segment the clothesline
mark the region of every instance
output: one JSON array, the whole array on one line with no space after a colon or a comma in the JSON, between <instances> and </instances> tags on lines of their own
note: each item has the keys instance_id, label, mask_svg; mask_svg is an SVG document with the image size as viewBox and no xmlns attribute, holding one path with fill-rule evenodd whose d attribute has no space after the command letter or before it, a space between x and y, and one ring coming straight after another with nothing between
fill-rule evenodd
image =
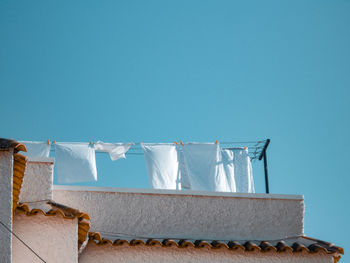
<instances>
[{"instance_id":1,"label":"clothesline","mask_svg":"<svg viewBox=\"0 0 350 263\"><path fill-rule=\"evenodd\" d=\"M217 143L224 144L236 144L234 145L241 144L261 144L266 142L266 140L261 140L259 141L251 141L233 142L224 142L216 141ZM89 143L87 142L59 142L62 143L78 144L85 143ZM144 143L145 142L133 142L134 146L138 146ZM56 142L55 140L53 141L48 140L48 144L54 145ZM174 144L179 144L182 142L173 141L175 142L171 142L168 144L176 143ZM96 143L92 141L88 142L91 144L95 144ZM193 143L191 142L185 142L188 143Z\"/></svg>"},{"instance_id":2,"label":"clothesline","mask_svg":"<svg viewBox=\"0 0 350 263\"><path fill-rule=\"evenodd\" d=\"M125 143L87 142L58 142L49 140L46 142L24 141L28 151L26 156L41 157L49 157L53 150L56 164L59 183L72 183L90 181L97 181L97 171L95 153L108 153L112 161L126 158L126 154L131 155L143 155L145 159L151 187L158 189L183 189L238 192L254 192L254 184L252 173L251 160L259 158L266 155L266 147L270 141L230 142L219 143L218 141L201 143L184 142L160 143L145 143L141 142L135 143L131 142Z\"/></svg>"},{"instance_id":3,"label":"clothesline","mask_svg":"<svg viewBox=\"0 0 350 263\"><path fill-rule=\"evenodd\" d=\"M215 141L220 144L222 149L229 149L242 148L246 147L248 148L248 152L251 159L251 160L255 160L258 158L262 151L264 147L266 140L259 140L257 141L246 141L238 142L240 141L230 142L221 142ZM136 155L134 156L141 155L139 156L144 155L144 154L141 147L142 143L143 142L136 142L130 147L129 152L126 153L126 155ZM55 145L56 141L52 141L48 140L48 144L53 145ZM68 142L66 143L75 144L80 144L83 142ZM174 142L174 144L180 145L184 143L181 140L178 144L178 142ZM51 147L50 151L55 151L55 147ZM101 153L105 154L105 152L102 152L98 151L95 153L101 154ZM95 144L95 142L91 141L90 142L91 145ZM84 142L87 143L89 142Z\"/></svg>"}]
</instances>

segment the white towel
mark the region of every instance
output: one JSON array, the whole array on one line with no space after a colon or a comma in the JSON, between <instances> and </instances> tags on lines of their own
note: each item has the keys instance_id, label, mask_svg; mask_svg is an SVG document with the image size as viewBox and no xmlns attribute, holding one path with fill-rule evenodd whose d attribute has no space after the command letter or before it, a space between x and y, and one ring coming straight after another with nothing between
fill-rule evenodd
<instances>
[{"instance_id":1,"label":"white towel","mask_svg":"<svg viewBox=\"0 0 350 263\"><path fill-rule=\"evenodd\" d=\"M229 191L232 192L236 192L235 172L234 165L234 153L232 150L228 149L222 149L221 154L222 152L222 158L223 164L225 171L228 187Z\"/></svg>"},{"instance_id":2,"label":"white towel","mask_svg":"<svg viewBox=\"0 0 350 263\"><path fill-rule=\"evenodd\" d=\"M106 143L99 141L94 144L94 147L97 152L98 151L109 153L111 160L114 161L119 159L124 158L126 153L134 143Z\"/></svg>"},{"instance_id":3,"label":"white towel","mask_svg":"<svg viewBox=\"0 0 350 263\"><path fill-rule=\"evenodd\" d=\"M179 164L178 157L177 146L172 144L144 144L144 142L141 146L143 150L150 183L151 187L157 189L179 189Z\"/></svg>"},{"instance_id":4,"label":"white towel","mask_svg":"<svg viewBox=\"0 0 350 263\"><path fill-rule=\"evenodd\" d=\"M188 174L187 168L185 163L184 158L183 152L181 148L177 147L178 152L179 168L179 175L181 188L179 189L184 189L188 190L191 189L191 185L190 180Z\"/></svg>"},{"instance_id":5,"label":"white towel","mask_svg":"<svg viewBox=\"0 0 350 263\"><path fill-rule=\"evenodd\" d=\"M49 157L51 145L46 142L30 141L21 141L21 143L25 144L27 151L28 152L23 152L24 155L32 157Z\"/></svg>"},{"instance_id":6,"label":"white towel","mask_svg":"<svg viewBox=\"0 0 350 263\"><path fill-rule=\"evenodd\" d=\"M95 155L95 151L93 147L88 143L56 143L55 145L56 155L57 179L59 183L72 183L92 181L97 181L97 173Z\"/></svg>"},{"instance_id":7,"label":"white towel","mask_svg":"<svg viewBox=\"0 0 350 263\"><path fill-rule=\"evenodd\" d=\"M218 144L192 143L183 145L184 158L192 190L217 191L229 191L227 183L226 176L222 162L221 152Z\"/></svg>"},{"instance_id":8,"label":"white towel","mask_svg":"<svg viewBox=\"0 0 350 263\"><path fill-rule=\"evenodd\" d=\"M232 149L234 156L234 170L235 176L234 174L236 185L236 190L237 192L248 193L255 193L255 190L253 177L251 161L248 153L248 149L246 147L245 149L241 148L235 148L237 149Z\"/></svg>"}]
</instances>

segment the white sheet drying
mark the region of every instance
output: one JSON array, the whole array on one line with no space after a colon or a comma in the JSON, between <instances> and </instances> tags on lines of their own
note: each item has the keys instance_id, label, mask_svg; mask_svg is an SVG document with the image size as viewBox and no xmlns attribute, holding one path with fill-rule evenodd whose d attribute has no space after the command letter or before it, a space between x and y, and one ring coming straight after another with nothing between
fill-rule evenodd
<instances>
[{"instance_id":1,"label":"white sheet drying","mask_svg":"<svg viewBox=\"0 0 350 263\"><path fill-rule=\"evenodd\" d=\"M220 148L218 144L191 143L189 144L185 144L182 149L184 154L184 158L192 190L217 191L229 191L227 183L226 176L222 162L222 158Z\"/></svg>"},{"instance_id":2,"label":"white sheet drying","mask_svg":"<svg viewBox=\"0 0 350 263\"><path fill-rule=\"evenodd\" d=\"M178 153L179 167L179 171L180 185L181 185L180 189L184 189L187 190L191 189L191 185L190 180L188 174L187 168L185 163L184 158L183 152L181 148L177 147Z\"/></svg>"},{"instance_id":3,"label":"white sheet drying","mask_svg":"<svg viewBox=\"0 0 350 263\"><path fill-rule=\"evenodd\" d=\"M235 172L234 165L234 152L231 150L226 149L222 149L221 151L222 155L222 160L225 171L227 181L228 189L231 192L236 192Z\"/></svg>"},{"instance_id":4,"label":"white sheet drying","mask_svg":"<svg viewBox=\"0 0 350 263\"><path fill-rule=\"evenodd\" d=\"M134 143L106 143L99 141L94 144L94 147L97 152L98 151L109 153L111 160L114 161L119 159L124 158L126 153Z\"/></svg>"},{"instance_id":5,"label":"white sheet drying","mask_svg":"<svg viewBox=\"0 0 350 263\"><path fill-rule=\"evenodd\" d=\"M46 142L30 141L21 141L21 143L25 144L27 151L22 153L23 155L33 157L49 157L51 145Z\"/></svg>"},{"instance_id":6,"label":"white sheet drying","mask_svg":"<svg viewBox=\"0 0 350 263\"><path fill-rule=\"evenodd\" d=\"M253 178L252 167L250 158L248 154L248 149L246 148L235 148L231 150L233 153L234 157L233 161L234 165L234 174L236 186L236 190L237 192L246 193L255 193L254 181Z\"/></svg>"},{"instance_id":7,"label":"white sheet drying","mask_svg":"<svg viewBox=\"0 0 350 263\"><path fill-rule=\"evenodd\" d=\"M140 144L143 150L150 183L151 187L157 189L179 189L179 164L178 157L177 146L172 144Z\"/></svg>"},{"instance_id":8,"label":"white sheet drying","mask_svg":"<svg viewBox=\"0 0 350 263\"><path fill-rule=\"evenodd\" d=\"M58 183L72 183L92 181L97 181L97 173L95 155L95 151L93 147L88 143L55 143L56 158L57 176Z\"/></svg>"}]
</instances>

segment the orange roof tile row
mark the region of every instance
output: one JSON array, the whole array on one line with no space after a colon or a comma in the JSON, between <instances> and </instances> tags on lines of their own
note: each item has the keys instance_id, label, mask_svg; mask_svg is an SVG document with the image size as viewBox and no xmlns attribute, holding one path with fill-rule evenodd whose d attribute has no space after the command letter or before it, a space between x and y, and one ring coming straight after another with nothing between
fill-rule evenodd
<instances>
[{"instance_id":1,"label":"orange roof tile row","mask_svg":"<svg viewBox=\"0 0 350 263\"><path fill-rule=\"evenodd\" d=\"M23 212L28 216L36 215L41 214L45 216L53 216L58 215L65 219L73 219L78 218L78 241L79 247L85 242L88 232L90 228L90 219L89 215L80 211L60 204L50 201L46 202L46 204L50 205L51 209L47 211L39 208L35 208L31 209L28 204L24 203L17 206L17 211Z\"/></svg>"},{"instance_id":2,"label":"orange roof tile row","mask_svg":"<svg viewBox=\"0 0 350 263\"><path fill-rule=\"evenodd\" d=\"M8 149L12 148L14 149L14 153L18 153L16 152L21 151L26 152L27 150L24 144L23 144L11 139L0 138L0 150L10 150Z\"/></svg>"},{"instance_id":3,"label":"orange roof tile row","mask_svg":"<svg viewBox=\"0 0 350 263\"><path fill-rule=\"evenodd\" d=\"M89 232L89 240L96 243L98 245L104 245L108 244L116 246L126 245L133 246L150 246L169 247L186 248L190 247L195 248L205 248L218 249L222 248L231 250L232 251L243 251L250 252L254 251L259 252L291 252L295 253L300 252L305 252L312 253L323 252L329 254L344 254L344 249L336 246L330 243L305 237L301 237L303 238L315 241L316 242L308 246L296 241L290 246L283 240L279 241L274 245L266 241L262 241L259 243L255 243L251 241L240 242L236 241L206 241L200 240L192 241L188 240L158 239L131 239L133 240L120 239L112 240L103 238L100 233L94 232ZM335 259L339 257L338 255L334 255Z\"/></svg>"},{"instance_id":4,"label":"orange roof tile row","mask_svg":"<svg viewBox=\"0 0 350 263\"><path fill-rule=\"evenodd\" d=\"M13 211L15 211L19 200L20 190L22 186L25 169L26 167L27 157L24 156L16 152L13 156L13 190L12 194L13 198Z\"/></svg>"}]
</instances>

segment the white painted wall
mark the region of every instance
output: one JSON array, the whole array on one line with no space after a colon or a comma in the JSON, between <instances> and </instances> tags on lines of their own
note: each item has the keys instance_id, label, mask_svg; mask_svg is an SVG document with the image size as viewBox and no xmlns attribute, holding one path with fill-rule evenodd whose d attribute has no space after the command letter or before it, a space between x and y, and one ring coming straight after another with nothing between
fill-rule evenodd
<instances>
[{"instance_id":1,"label":"white painted wall","mask_svg":"<svg viewBox=\"0 0 350 263\"><path fill-rule=\"evenodd\" d=\"M217 262L224 263L294 263L333 263L333 259L331 255L320 253L316 254L302 253L255 252L240 252L230 251L226 249L209 249L187 248L172 248L150 247L113 246L109 245L99 246L90 242L79 258L79 263L117 263L124 263L128 262L136 263L140 262L165 263L163 262L172 263L178 262L195 263L213 263Z\"/></svg>"},{"instance_id":2,"label":"white painted wall","mask_svg":"<svg viewBox=\"0 0 350 263\"><path fill-rule=\"evenodd\" d=\"M59 263L63 262L70 263L74 263L78 262L78 231L78 223L77 219L64 219L60 216L46 216L39 214L32 216L28 216L20 212L16 212L13 223L13 230L16 234L48 263ZM42 262L27 248L15 237L13 239L13 263L31 263Z\"/></svg>"},{"instance_id":3,"label":"white painted wall","mask_svg":"<svg viewBox=\"0 0 350 263\"><path fill-rule=\"evenodd\" d=\"M13 148L5 151L0 150L0 213L0 221L4 224L10 229L12 229L12 202L13 164ZM0 257L1 263L11 263L11 251L12 237L11 233L4 228L4 226L0 225Z\"/></svg>"},{"instance_id":4,"label":"white painted wall","mask_svg":"<svg viewBox=\"0 0 350 263\"><path fill-rule=\"evenodd\" d=\"M24 178L19 198L19 202L31 202L43 200L52 200L53 171L54 167L54 158L39 158L33 159L33 158L28 160Z\"/></svg>"},{"instance_id":5,"label":"white painted wall","mask_svg":"<svg viewBox=\"0 0 350 263\"><path fill-rule=\"evenodd\" d=\"M302 235L303 231L304 201L302 196L254 194L214 193L182 191L148 190L144 192L130 191L115 189L106 189L102 191L95 188L81 187L54 187L53 198L56 202L62 203L88 213L91 218L91 231L110 233L119 233L139 237L172 238L231 240L267 240L282 239Z\"/></svg>"}]
</instances>

